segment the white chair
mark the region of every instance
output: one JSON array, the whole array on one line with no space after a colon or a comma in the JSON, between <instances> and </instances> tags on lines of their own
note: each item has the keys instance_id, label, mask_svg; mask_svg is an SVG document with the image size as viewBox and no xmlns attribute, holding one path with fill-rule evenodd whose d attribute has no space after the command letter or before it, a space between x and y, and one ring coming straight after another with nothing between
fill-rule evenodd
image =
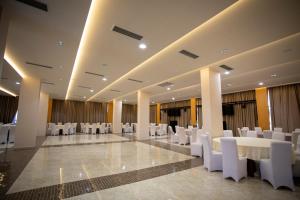
<instances>
[{"instance_id":1,"label":"white chair","mask_svg":"<svg viewBox=\"0 0 300 200\"><path fill-rule=\"evenodd\" d=\"M202 148L203 150L203 145L201 141L201 137L202 131L201 129L199 130L197 130L196 134L196 138L194 142L191 142L191 155L194 156L198 156L202 157L203 153Z\"/></svg>"},{"instance_id":2,"label":"white chair","mask_svg":"<svg viewBox=\"0 0 300 200\"><path fill-rule=\"evenodd\" d=\"M270 131L264 131L263 133L263 137L267 139L272 139L272 136L273 132L269 130Z\"/></svg>"},{"instance_id":3,"label":"white chair","mask_svg":"<svg viewBox=\"0 0 300 200\"><path fill-rule=\"evenodd\" d=\"M256 138L257 136L257 132L255 131L247 131L247 137L252 137Z\"/></svg>"},{"instance_id":4,"label":"white chair","mask_svg":"<svg viewBox=\"0 0 300 200\"><path fill-rule=\"evenodd\" d=\"M85 132L85 127L84 123L81 122L80 125L80 132L83 133Z\"/></svg>"},{"instance_id":5,"label":"white chair","mask_svg":"<svg viewBox=\"0 0 300 200\"><path fill-rule=\"evenodd\" d=\"M156 132L156 126L150 126L150 136L155 136Z\"/></svg>"},{"instance_id":6,"label":"white chair","mask_svg":"<svg viewBox=\"0 0 300 200\"><path fill-rule=\"evenodd\" d=\"M179 127L181 128L178 128L179 144L182 145L182 144L185 145L189 143L189 137L186 135L185 130L183 127Z\"/></svg>"},{"instance_id":7,"label":"white chair","mask_svg":"<svg viewBox=\"0 0 300 200\"><path fill-rule=\"evenodd\" d=\"M89 123L85 123L84 128L84 133L89 134L90 130L90 124Z\"/></svg>"},{"instance_id":8,"label":"white chair","mask_svg":"<svg viewBox=\"0 0 300 200\"><path fill-rule=\"evenodd\" d=\"M166 135L167 133L167 124L161 124L160 123L159 128L157 131L157 135L161 136L162 135Z\"/></svg>"},{"instance_id":9,"label":"white chair","mask_svg":"<svg viewBox=\"0 0 300 200\"><path fill-rule=\"evenodd\" d=\"M263 135L262 128L260 127L254 127L254 130L258 133L256 134L262 136Z\"/></svg>"},{"instance_id":10,"label":"white chair","mask_svg":"<svg viewBox=\"0 0 300 200\"><path fill-rule=\"evenodd\" d=\"M275 127L274 130L274 132L282 132L283 129L279 127Z\"/></svg>"},{"instance_id":11,"label":"white chair","mask_svg":"<svg viewBox=\"0 0 300 200\"><path fill-rule=\"evenodd\" d=\"M70 124L69 123L65 123L63 127L63 135L68 135L69 134Z\"/></svg>"},{"instance_id":12,"label":"white chair","mask_svg":"<svg viewBox=\"0 0 300 200\"><path fill-rule=\"evenodd\" d=\"M295 149L296 149L295 152L296 156L300 156L300 137L298 137L297 142L295 146L296 146ZM299 171L299 173L300 173L300 172Z\"/></svg>"},{"instance_id":13,"label":"white chair","mask_svg":"<svg viewBox=\"0 0 300 200\"><path fill-rule=\"evenodd\" d=\"M198 128L193 128L191 129L190 129L192 134L190 136L190 143L193 143L197 142L197 136Z\"/></svg>"},{"instance_id":14,"label":"white chair","mask_svg":"<svg viewBox=\"0 0 300 200\"><path fill-rule=\"evenodd\" d=\"M226 178L230 177L234 179L237 183L241 178L247 177L247 158L243 157L239 159L237 148L237 144L235 139L233 138L221 138L222 159L223 171L223 177Z\"/></svg>"},{"instance_id":15,"label":"white chair","mask_svg":"<svg viewBox=\"0 0 300 200\"><path fill-rule=\"evenodd\" d=\"M273 185L274 189L276 189L281 186L285 186L288 187L294 191L295 190L293 181L292 172L292 147L291 143L285 142L272 142L271 146L270 159L264 159L260 160L260 167L261 179L263 180L267 180Z\"/></svg>"},{"instance_id":16,"label":"white chair","mask_svg":"<svg viewBox=\"0 0 300 200\"><path fill-rule=\"evenodd\" d=\"M10 132L9 137L9 143L14 143L15 141L15 132L16 126L11 126L9 129Z\"/></svg>"},{"instance_id":17,"label":"white chair","mask_svg":"<svg viewBox=\"0 0 300 200\"><path fill-rule=\"evenodd\" d=\"M240 128L237 128L238 133L239 137L244 137L242 133Z\"/></svg>"},{"instance_id":18,"label":"white chair","mask_svg":"<svg viewBox=\"0 0 300 200\"><path fill-rule=\"evenodd\" d=\"M62 125L62 122L59 122L56 124L61 125Z\"/></svg>"},{"instance_id":19,"label":"white chair","mask_svg":"<svg viewBox=\"0 0 300 200\"><path fill-rule=\"evenodd\" d=\"M281 132L274 132L272 135L272 139L283 141L285 141L285 134Z\"/></svg>"},{"instance_id":20,"label":"white chair","mask_svg":"<svg viewBox=\"0 0 300 200\"><path fill-rule=\"evenodd\" d=\"M249 131L250 130L249 127L242 127L241 130L245 131Z\"/></svg>"},{"instance_id":21,"label":"white chair","mask_svg":"<svg viewBox=\"0 0 300 200\"><path fill-rule=\"evenodd\" d=\"M193 126L189 125L188 124L188 129L191 130L193 129Z\"/></svg>"},{"instance_id":22,"label":"white chair","mask_svg":"<svg viewBox=\"0 0 300 200\"><path fill-rule=\"evenodd\" d=\"M294 132L300 132L300 128L296 128Z\"/></svg>"},{"instance_id":23,"label":"white chair","mask_svg":"<svg viewBox=\"0 0 300 200\"><path fill-rule=\"evenodd\" d=\"M223 130L223 136L226 137L233 137L233 133L232 130Z\"/></svg>"},{"instance_id":24,"label":"white chair","mask_svg":"<svg viewBox=\"0 0 300 200\"><path fill-rule=\"evenodd\" d=\"M97 130L96 125L96 123L93 123L91 128L91 132L92 134L96 134L96 128Z\"/></svg>"},{"instance_id":25,"label":"white chair","mask_svg":"<svg viewBox=\"0 0 300 200\"><path fill-rule=\"evenodd\" d=\"M7 141L7 135L8 127L7 127L0 125L0 144L5 144Z\"/></svg>"},{"instance_id":26,"label":"white chair","mask_svg":"<svg viewBox=\"0 0 300 200\"><path fill-rule=\"evenodd\" d=\"M53 136L59 135L59 130L60 130L55 124L53 127L52 125L51 134Z\"/></svg>"},{"instance_id":27,"label":"white chair","mask_svg":"<svg viewBox=\"0 0 300 200\"><path fill-rule=\"evenodd\" d=\"M292 132L292 143L295 150L297 147L297 145L300 145L298 141L299 141L300 136L300 132Z\"/></svg>"},{"instance_id":28,"label":"white chair","mask_svg":"<svg viewBox=\"0 0 300 200\"><path fill-rule=\"evenodd\" d=\"M51 131L53 127L54 125L55 127L55 123L48 123L47 133L49 133L47 134L51 133Z\"/></svg>"},{"instance_id":29,"label":"white chair","mask_svg":"<svg viewBox=\"0 0 300 200\"><path fill-rule=\"evenodd\" d=\"M104 134L108 131L107 130L104 123L103 122L100 126L99 131L100 134Z\"/></svg>"},{"instance_id":30,"label":"white chair","mask_svg":"<svg viewBox=\"0 0 300 200\"><path fill-rule=\"evenodd\" d=\"M212 151L212 149L209 137L205 134L202 134L201 137L201 141L203 145L203 147L204 153L203 151L204 159L204 167L208 169L208 171L213 171L222 170L222 154L223 153L219 152Z\"/></svg>"},{"instance_id":31,"label":"white chair","mask_svg":"<svg viewBox=\"0 0 300 200\"><path fill-rule=\"evenodd\" d=\"M178 143L179 142L179 138L178 133L174 133L174 132L171 126L168 126L169 132L171 135L171 142L174 143Z\"/></svg>"},{"instance_id":32,"label":"white chair","mask_svg":"<svg viewBox=\"0 0 300 200\"><path fill-rule=\"evenodd\" d=\"M75 134L76 133L77 123L71 123L70 128L70 134Z\"/></svg>"}]
</instances>

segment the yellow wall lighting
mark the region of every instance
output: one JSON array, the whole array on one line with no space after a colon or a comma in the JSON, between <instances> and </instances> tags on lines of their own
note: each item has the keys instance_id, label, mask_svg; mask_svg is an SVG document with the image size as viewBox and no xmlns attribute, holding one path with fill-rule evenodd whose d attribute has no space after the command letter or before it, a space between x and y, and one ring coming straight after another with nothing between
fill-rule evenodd
<instances>
[{"instance_id":1,"label":"yellow wall lighting","mask_svg":"<svg viewBox=\"0 0 300 200\"><path fill-rule=\"evenodd\" d=\"M113 85L123 79L124 79L131 74L145 66L148 63L156 59L160 56L162 56L167 53L167 51L173 48L176 48L176 45L180 45L178 44L191 37L198 32L205 28L206 25L208 25L214 21L219 19L225 15L226 13L230 12L241 4L240 1L237 1L225 9L197 27L183 36L164 48L157 53L152 56L137 66L135 67L127 73L122 76L110 84L94 95L87 100L89 101L102 93L108 89Z\"/></svg>"},{"instance_id":2,"label":"yellow wall lighting","mask_svg":"<svg viewBox=\"0 0 300 200\"><path fill-rule=\"evenodd\" d=\"M26 76L25 74L21 69L13 60L7 53L5 53L4 58L10 65L12 67L13 67L16 72L23 78L27 77Z\"/></svg>"},{"instance_id":3,"label":"yellow wall lighting","mask_svg":"<svg viewBox=\"0 0 300 200\"><path fill-rule=\"evenodd\" d=\"M67 100L69 97L71 88L72 88L73 83L76 78L76 76L78 69L79 64L81 60L81 58L84 52L84 47L87 41L87 39L88 33L92 26L92 15L95 14L96 2L99 2L96 0L92 0L89 10L87 18L85 24L81 39L80 38L80 43L78 48L74 64L71 75L67 91L65 99Z\"/></svg>"},{"instance_id":4,"label":"yellow wall lighting","mask_svg":"<svg viewBox=\"0 0 300 200\"><path fill-rule=\"evenodd\" d=\"M17 95L16 94L1 86L0 85L0 90L12 96L16 97Z\"/></svg>"}]
</instances>

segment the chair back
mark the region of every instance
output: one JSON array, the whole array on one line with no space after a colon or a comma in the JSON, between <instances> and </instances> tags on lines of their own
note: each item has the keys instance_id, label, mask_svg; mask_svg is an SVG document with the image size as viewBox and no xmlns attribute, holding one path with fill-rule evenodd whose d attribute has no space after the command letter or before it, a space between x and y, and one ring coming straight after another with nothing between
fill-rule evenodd
<instances>
[{"instance_id":1,"label":"chair back","mask_svg":"<svg viewBox=\"0 0 300 200\"><path fill-rule=\"evenodd\" d=\"M283 180L286 178L288 172L289 176L292 176L292 147L291 143L287 142L283 142L277 141L279 142L272 142L271 145L271 153L270 157L272 165L273 170L273 174L276 174L276 178Z\"/></svg>"},{"instance_id":2,"label":"chair back","mask_svg":"<svg viewBox=\"0 0 300 200\"><path fill-rule=\"evenodd\" d=\"M282 128L278 127L275 127L274 130L274 132L282 132Z\"/></svg>"},{"instance_id":3,"label":"chair back","mask_svg":"<svg viewBox=\"0 0 300 200\"><path fill-rule=\"evenodd\" d=\"M295 131L296 132L300 132L300 128L296 128Z\"/></svg>"},{"instance_id":4,"label":"chair back","mask_svg":"<svg viewBox=\"0 0 300 200\"><path fill-rule=\"evenodd\" d=\"M243 137L241 131L240 127L239 129L238 127L237 130L239 137Z\"/></svg>"},{"instance_id":5,"label":"chair back","mask_svg":"<svg viewBox=\"0 0 300 200\"><path fill-rule=\"evenodd\" d=\"M206 134L201 134L201 139L203 146L203 150L204 166L207 167L210 161L212 152L211 148L210 139L209 141L209 136Z\"/></svg>"},{"instance_id":6,"label":"chair back","mask_svg":"<svg viewBox=\"0 0 300 200\"><path fill-rule=\"evenodd\" d=\"M238 160L239 160L238 156L237 145L236 140L233 138L226 138L224 137L220 139L221 141L222 156L223 166L223 170L225 171L229 171L233 172L237 170L238 164Z\"/></svg>"},{"instance_id":7,"label":"chair back","mask_svg":"<svg viewBox=\"0 0 300 200\"><path fill-rule=\"evenodd\" d=\"M197 142L197 134L198 128L193 128L191 129L192 133L191 138L191 143Z\"/></svg>"},{"instance_id":8,"label":"chair back","mask_svg":"<svg viewBox=\"0 0 300 200\"><path fill-rule=\"evenodd\" d=\"M300 137L298 137L297 142L295 146L297 147L295 147L296 151L295 149L296 153L300 154Z\"/></svg>"},{"instance_id":9,"label":"chair back","mask_svg":"<svg viewBox=\"0 0 300 200\"><path fill-rule=\"evenodd\" d=\"M255 131L247 131L247 137L252 137L256 138L257 136L257 132Z\"/></svg>"},{"instance_id":10,"label":"chair back","mask_svg":"<svg viewBox=\"0 0 300 200\"><path fill-rule=\"evenodd\" d=\"M179 126L175 126L175 132L178 133L178 130Z\"/></svg>"},{"instance_id":11,"label":"chair back","mask_svg":"<svg viewBox=\"0 0 300 200\"><path fill-rule=\"evenodd\" d=\"M223 133L224 137L233 137L233 134L232 130L223 130Z\"/></svg>"},{"instance_id":12,"label":"chair back","mask_svg":"<svg viewBox=\"0 0 300 200\"><path fill-rule=\"evenodd\" d=\"M297 145L300 145L299 142L298 143L300 136L299 138L300 134L300 130L299 132L294 131L293 133L292 131L292 142L294 146L293 146L295 150L297 147Z\"/></svg>"},{"instance_id":13,"label":"chair back","mask_svg":"<svg viewBox=\"0 0 300 200\"><path fill-rule=\"evenodd\" d=\"M272 139L272 136L273 132L271 131L264 131L263 133L263 137L267 139Z\"/></svg>"},{"instance_id":14,"label":"chair back","mask_svg":"<svg viewBox=\"0 0 300 200\"><path fill-rule=\"evenodd\" d=\"M196 142L199 143L203 144L202 143L201 138L202 133L203 135L204 133L203 129L198 129L197 132L197 138Z\"/></svg>"},{"instance_id":15,"label":"chair back","mask_svg":"<svg viewBox=\"0 0 300 200\"><path fill-rule=\"evenodd\" d=\"M285 134L281 132L274 132L272 135L272 139L283 141L285 141Z\"/></svg>"},{"instance_id":16,"label":"chair back","mask_svg":"<svg viewBox=\"0 0 300 200\"><path fill-rule=\"evenodd\" d=\"M59 122L56 124L61 125L62 125L62 122Z\"/></svg>"},{"instance_id":17,"label":"chair back","mask_svg":"<svg viewBox=\"0 0 300 200\"><path fill-rule=\"evenodd\" d=\"M150 133L151 135L155 135L156 129L156 127L154 126L150 126Z\"/></svg>"},{"instance_id":18,"label":"chair back","mask_svg":"<svg viewBox=\"0 0 300 200\"><path fill-rule=\"evenodd\" d=\"M168 126L168 133L172 135L174 134L174 132L171 126Z\"/></svg>"},{"instance_id":19,"label":"chair back","mask_svg":"<svg viewBox=\"0 0 300 200\"><path fill-rule=\"evenodd\" d=\"M241 130L244 131L249 131L250 130L249 127L242 127Z\"/></svg>"},{"instance_id":20,"label":"chair back","mask_svg":"<svg viewBox=\"0 0 300 200\"><path fill-rule=\"evenodd\" d=\"M188 124L188 129L192 130L193 128L193 126L189 125Z\"/></svg>"},{"instance_id":21,"label":"chair back","mask_svg":"<svg viewBox=\"0 0 300 200\"><path fill-rule=\"evenodd\" d=\"M254 129L257 133L258 135L262 135L262 128L260 127L254 127Z\"/></svg>"},{"instance_id":22,"label":"chair back","mask_svg":"<svg viewBox=\"0 0 300 200\"><path fill-rule=\"evenodd\" d=\"M183 127L179 127L178 129L179 143L180 144L185 144L186 142L186 136L185 129Z\"/></svg>"}]
</instances>

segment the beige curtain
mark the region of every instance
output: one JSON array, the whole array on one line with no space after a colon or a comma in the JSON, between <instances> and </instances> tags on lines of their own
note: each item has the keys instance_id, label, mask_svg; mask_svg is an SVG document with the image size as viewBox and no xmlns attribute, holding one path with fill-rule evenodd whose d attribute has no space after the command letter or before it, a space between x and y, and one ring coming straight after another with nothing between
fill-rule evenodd
<instances>
[{"instance_id":1,"label":"beige curtain","mask_svg":"<svg viewBox=\"0 0 300 200\"><path fill-rule=\"evenodd\" d=\"M137 121L137 105L125 104L123 104L122 107L122 123L136 123Z\"/></svg>"},{"instance_id":2,"label":"beige curtain","mask_svg":"<svg viewBox=\"0 0 300 200\"><path fill-rule=\"evenodd\" d=\"M16 114L18 107L18 97L6 96L0 96L0 122L5 123L11 123L15 114Z\"/></svg>"},{"instance_id":3,"label":"beige curtain","mask_svg":"<svg viewBox=\"0 0 300 200\"><path fill-rule=\"evenodd\" d=\"M155 105L150 105L150 123L156 123L156 110L157 106Z\"/></svg>"},{"instance_id":4,"label":"beige curtain","mask_svg":"<svg viewBox=\"0 0 300 200\"><path fill-rule=\"evenodd\" d=\"M291 132L295 130L295 128L300 128L300 84L291 84L293 85L288 85L276 87L268 88L271 107L271 118L273 127L282 127L284 132Z\"/></svg>"},{"instance_id":5,"label":"beige curtain","mask_svg":"<svg viewBox=\"0 0 300 200\"><path fill-rule=\"evenodd\" d=\"M53 99L52 107L52 111L51 122L57 123L58 122L64 122L62 123L71 122L78 122L76 123L85 122L93 123L98 122L105 122L107 111L106 107L106 103L90 102L73 101L69 101Z\"/></svg>"},{"instance_id":6,"label":"beige curtain","mask_svg":"<svg viewBox=\"0 0 300 200\"><path fill-rule=\"evenodd\" d=\"M256 91L252 90L251 91L247 91L228 94L226 94L222 95L222 98L223 104L233 104L234 111L234 115L224 115L222 120L226 122L227 129L233 131L234 135L237 135L237 128L240 128L246 126L252 129L258 124L258 120L256 102L255 92ZM198 127L202 127L203 123L202 114L201 99L197 99L197 111Z\"/></svg>"}]
</instances>

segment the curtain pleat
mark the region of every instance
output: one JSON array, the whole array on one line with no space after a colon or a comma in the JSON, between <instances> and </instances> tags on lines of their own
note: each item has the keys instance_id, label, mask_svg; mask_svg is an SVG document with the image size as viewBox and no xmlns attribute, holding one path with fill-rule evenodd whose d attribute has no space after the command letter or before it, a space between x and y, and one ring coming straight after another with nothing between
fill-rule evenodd
<instances>
[{"instance_id":1,"label":"curtain pleat","mask_svg":"<svg viewBox=\"0 0 300 200\"><path fill-rule=\"evenodd\" d=\"M16 114L18 107L18 97L6 96L0 96L0 122L5 123L11 123L13 119L15 114Z\"/></svg>"},{"instance_id":2,"label":"curtain pleat","mask_svg":"<svg viewBox=\"0 0 300 200\"><path fill-rule=\"evenodd\" d=\"M123 104L122 107L122 123L136 123L137 121L137 105L125 104Z\"/></svg>"},{"instance_id":3,"label":"curtain pleat","mask_svg":"<svg viewBox=\"0 0 300 200\"><path fill-rule=\"evenodd\" d=\"M283 128L283 131L287 132L291 132L295 130L296 128L300 128L300 84L291 84L293 85L288 85L269 88L268 87L270 101L271 113L271 118L273 127L279 127Z\"/></svg>"},{"instance_id":4,"label":"curtain pleat","mask_svg":"<svg viewBox=\"0 0 300 200\"><path fill-rule=\"evenodd\" d=\"M106 121L106 103L91 102L69 101L53 99L52 108L52 113L51 122L57 123L58 122L66 123L67 122L76 122L78 123L83 122L94 123L99 122L101 123Z\"/></svg>"},{"instance_id":5,"label":"curtain pleat","mask_svg":"<svg viewBox=\"0 0 300 200\"><path fill-rule=\"evenodd\" d=\"M150 105L150 123L156 123L156 110L157 106L155 105Z\"/></svg>"}]
</instances>

